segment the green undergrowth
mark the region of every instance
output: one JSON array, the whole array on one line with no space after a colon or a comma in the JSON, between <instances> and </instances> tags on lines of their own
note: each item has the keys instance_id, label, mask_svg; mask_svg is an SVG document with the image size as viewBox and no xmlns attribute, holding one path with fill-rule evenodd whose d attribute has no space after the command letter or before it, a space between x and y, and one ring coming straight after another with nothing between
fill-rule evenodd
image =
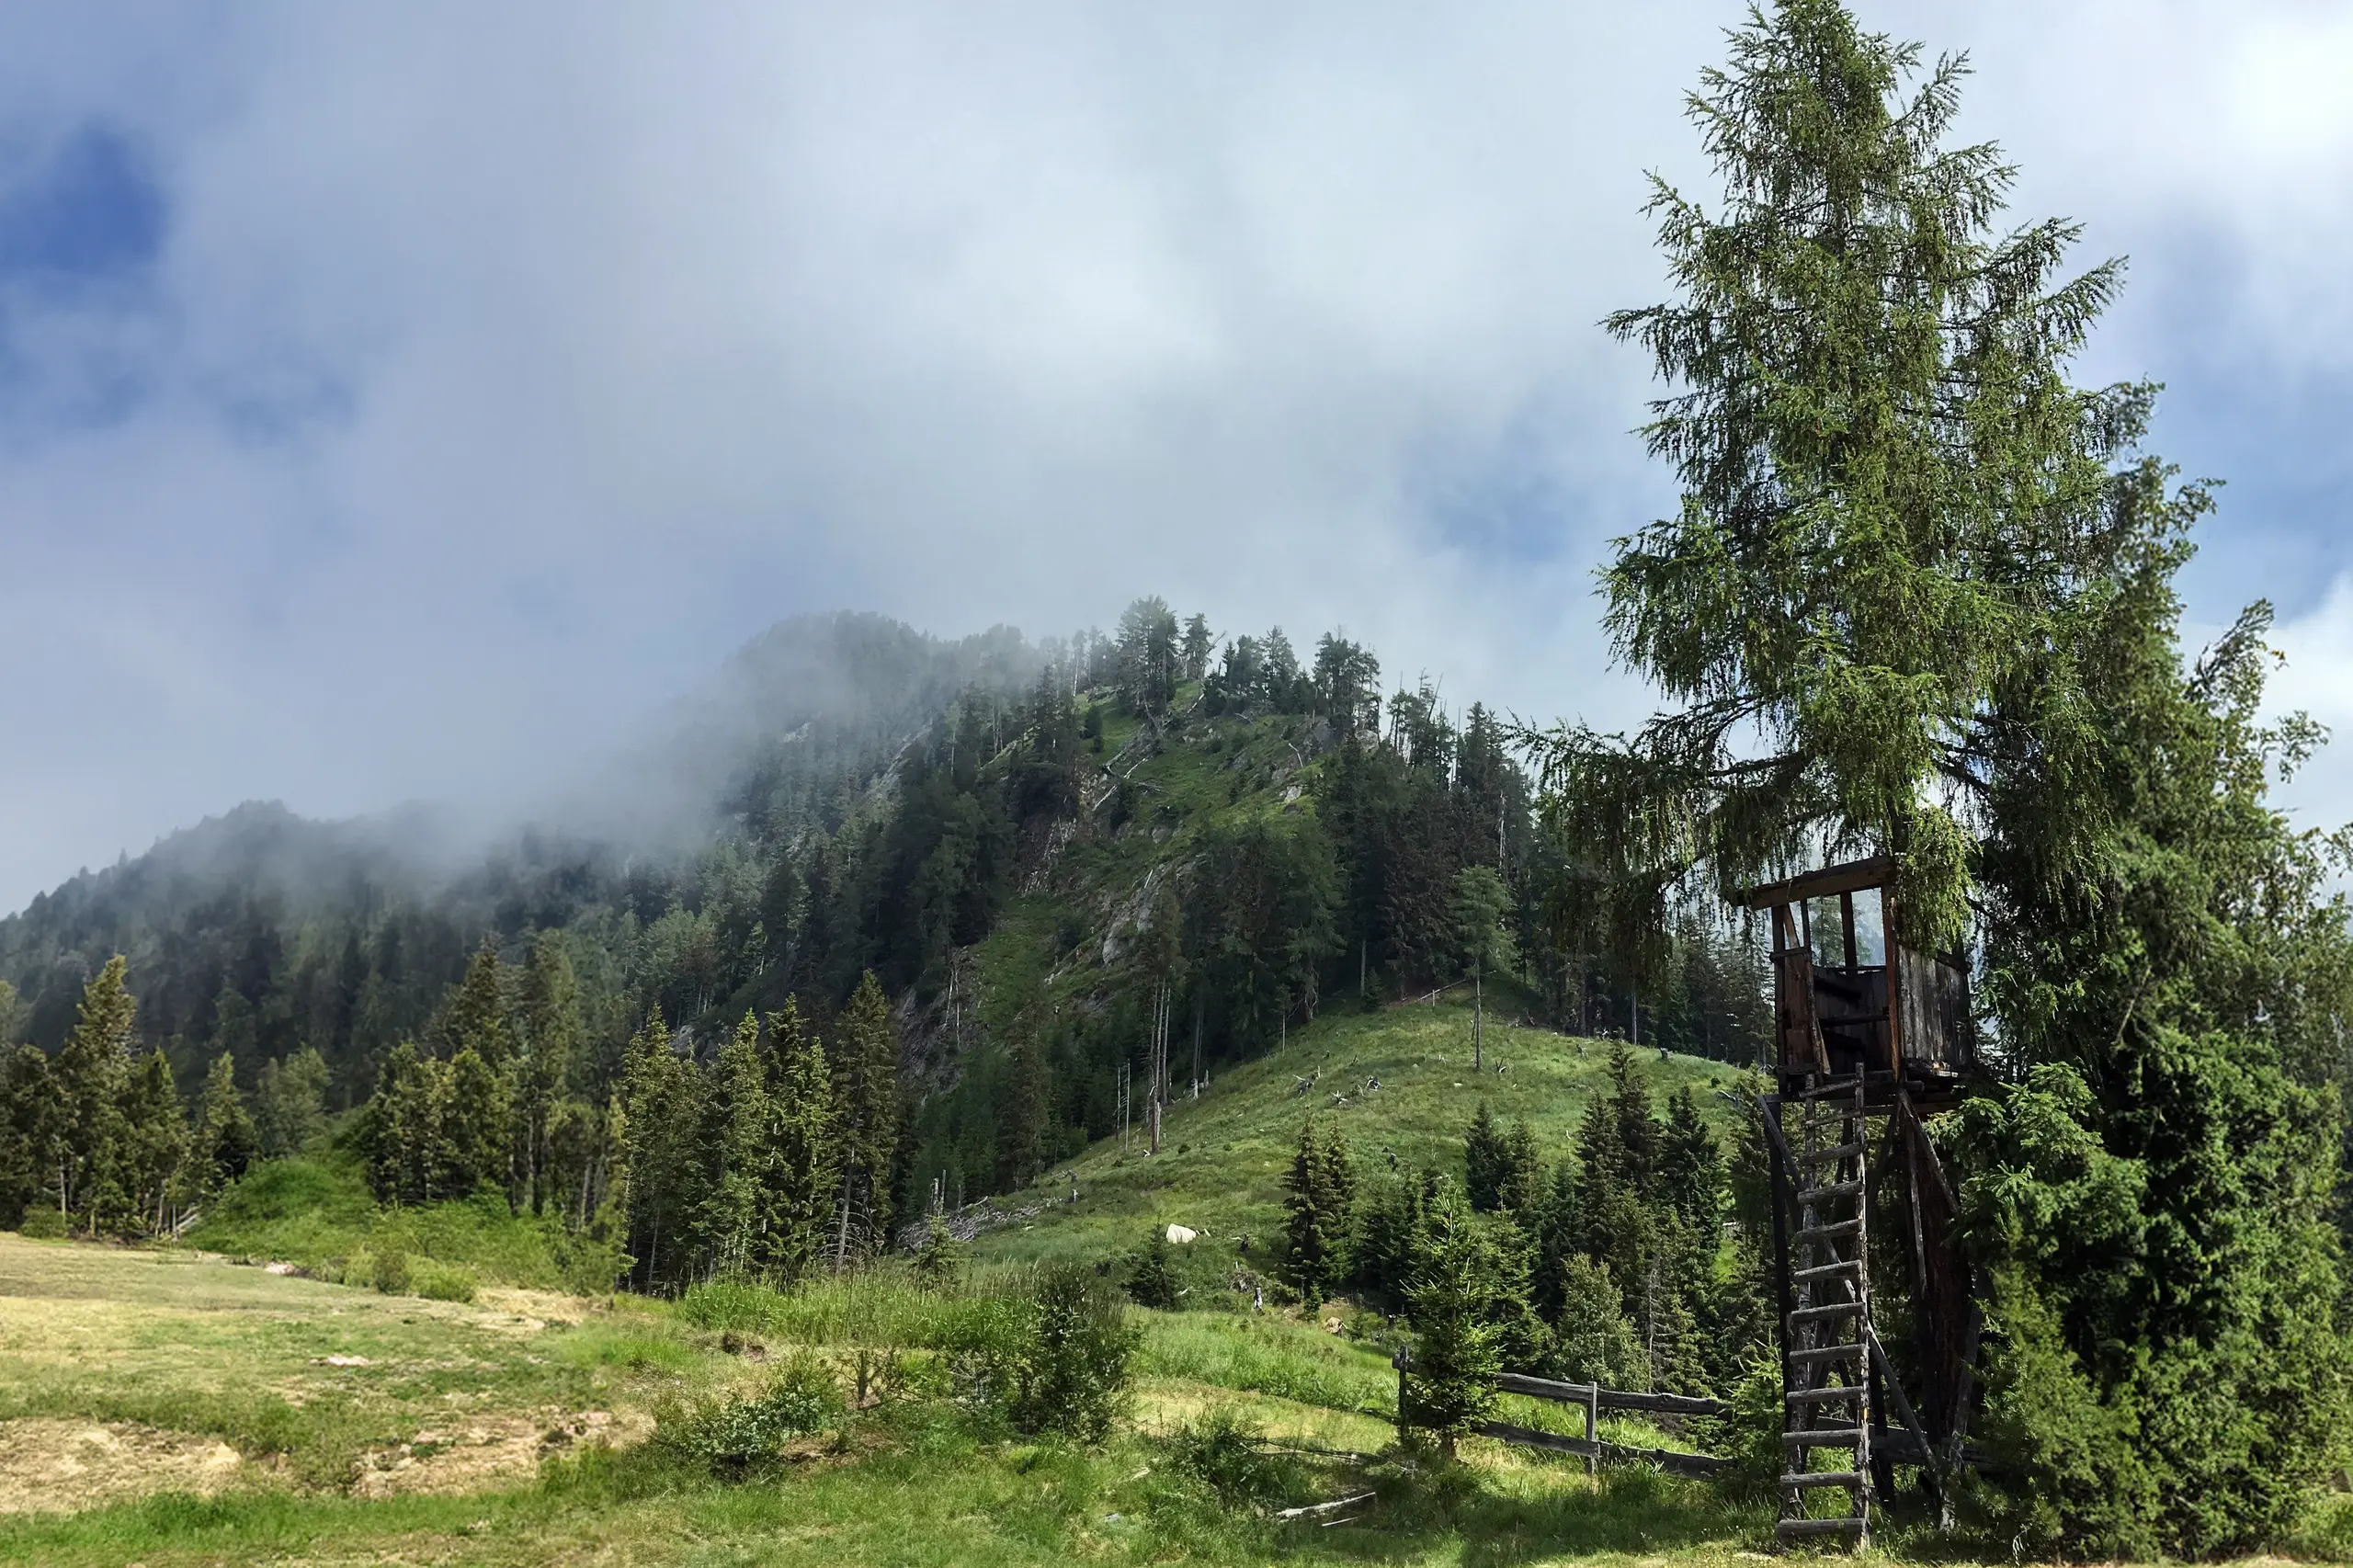
<instances>
[{"instance_id":1,"label":"green undergrowth","mask_svg":"<svg viewBox=\"0 0 2353 1568\"><path fill-rule=\"evenodd\" d=\"M334 1147L324 1152L259 1164L212 1203L185 1238L188 1245L251 1261L287 1261L321 1278L447 1300L466 1301L479 1283L595 1294L608 1290L617 1270L609 1252L574 1234L554 1216L517 1215L496 1193L415 1207L380 1207L369 1188L364 1165L356 1152Z\"/></svg>"},{"instance_id":2,"label":"green undergrowth","mask_svg":"<svg viewBox=\"0 0 2353 1568\"><path fill-rule=\"evenodd\" d=\"M889 1404L847 1419L830 1441L811 1445L787 1471L756 1483L728 1484L652 1448L619 1453L600 1449L548 1462L537 1483L489 1494L367 1500L256 1492L202 1500L172 1495L73 1515L0 1521L0 1561L75 1567L137 1561L160 1568L233 1561L427 1561L454 1567L592 1560L642 1563L1012 1564L1103 1562L1486 1564L1574 1556L1623 1563L1668 1552L1688 1562L1728 1562L1770 1534L1762 1510L1727 1504L1706 1489L1630 1470L1590 1483L1574 1466L1541 1464L1478 1471L1396 1452L1368 1458L1287 1450L1243 1428L1209 1422L1160 1437L1127 1434L1097 1447L1007 1440L937 1403ZM1277 1518L1279 1508L1372 1492L1336 1529Z\"/></svg>"}]
</instances>

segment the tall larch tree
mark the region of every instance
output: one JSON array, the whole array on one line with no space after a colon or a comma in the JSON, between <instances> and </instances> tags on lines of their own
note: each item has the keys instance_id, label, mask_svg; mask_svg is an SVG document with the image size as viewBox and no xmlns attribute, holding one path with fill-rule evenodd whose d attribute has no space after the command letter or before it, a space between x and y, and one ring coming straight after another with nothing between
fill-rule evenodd
<instances>
[{"instance_id":1,"label":"tall larch tree","mask_svg":"<svg viewBox=\"0 0 2353 1568\"><path fill-rule=\"evenodd\" d=\"M1723 892L1821 858L1882 852L1897 862L1893 937L1927 953L1977 942L1991 1048L2010 1082L1968 1104L1951 1138L1966 1239L1996 1279L1985 1407L2006 1543L2070 1555L2222 1554L2279 1540L2347 1423L2342 1247L2331 1226L2352 958L2322 842L2293 829L2265 794L2320 738L2302 716L2265 717L2268 606L2255 605L2200 656L2184 657L2177 578L2211 498L2143 449L2154 389L2075 385L2070 368L2122 277L2114 261L2067 275L2075 225L2006 219L2015 169L1992 144L1951 144L1967 65L1864 30L1839 0L1783 0L1753 13L1689 105L1722 193L1712 209L1659 183L1652 202L1676 297L1611 318L1669 384L1646 433L1683 490L1677 511L1619 542L1602 578L1614 651L1671 704L1629 737L1560 730L1546 755L1547 829L1585 861L1613 944L1631 958L1658 939L1667 902L1710 886Z\"/></svg>"}]
</instances>

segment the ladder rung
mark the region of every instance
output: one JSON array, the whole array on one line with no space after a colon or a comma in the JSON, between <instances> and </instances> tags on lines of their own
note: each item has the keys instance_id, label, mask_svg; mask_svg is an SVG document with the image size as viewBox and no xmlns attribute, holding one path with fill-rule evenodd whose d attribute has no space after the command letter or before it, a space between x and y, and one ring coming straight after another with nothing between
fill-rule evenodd
<instances>
[{"instance_id":1,"label":"ladder rung","mask_svg":"<svg viewBox=\"0 0 2353 1568\"><path fill-rule=\"evenodd\" d=\"M1795 1490L1831 1487L1859 1488L1864 1479L1859 1471L1797 1472L1783 1473L1779 1484L1783 1490Z\"/></svg>"},{"instance_id":2,"label":"ladder rung","mask_svg":"<svg viewBox=\"0 0 2353 1568\"><path fill-rule=\"evenodd\" d=\"M1849 1358L1859 1358L1865 1348L1859 1342L1791 1350L1788 1356L1793 1363L1808 1365Z\"/></svg>"},{"instance_id":3,"label":"ladder rung","mask_svg":"<svg viewBox=\"0 0 2353 1568\"><path fill-rule=\"evenodd\" d=\"M1802 1285L1817 1281L1842 1278L1855 1279L1860 1278L1860 1265L1853 1259L1793 1271L1790 1277L1792 1285Z\"/></svg>"},{"instance_id":4,"label":"ladder rung","mask_svg":"<svg viewBox=\"0 0 2353 1568\"><path fill-rule=\"evenodd\" d=\"M1865 1144L1859 1141L1832 1147L1810 1151L1800 1150L1795 1152L1796 1161L1802 1165L1828 1163L1865 1153Z\"/></svg>"},{"instance_id":5,"label":"ladder rung","mask_svg":"<svg viewBox=\"0 0 2353 1568\"><path fill-rule=\"evenodd\" d=\"M1791 1327L1805 1324L1824 1322L1835 1319L1860 1315L1865 1312L1865 1303L1859 1300L1796 1309L1788 1314L1786 1321Z\"/></svg>"},{"instance_id":6,"label":"ladder rung","mask_svg":"<svg viewBox=\"0 0 2353 1568\"><path fill-rule=\"evenodd\" d=\"M1859 1234L1863 1226L1861 1217L1823 1225L1812 1226L1799 1230L1792 1240L1802 1244L1811 1241L1839 1238Z\"/></svg>"},{"instance_id":7,"label":"ladder rung","mask_svg":"<svg viewBox=\"0 0 2353 1568\"><path fill-rule=\"evenodd\" d=\"M1851 1385L1836 1385L1807 1390L1790 1390L1785 1392L1785 1403L1790 1404L1820 1404L1855 1399L1865 1392L1861 1387Z\"/></svg>"},{"instance_id":8,"label":"ladder rung","mask_svg":"<svg viewBox=\"0 0 2353 1568\"><path fill-rule=\"evenodd\" d=\"M1802 1449L1822 1448L1856 1448L1863 1442L1864 1430L1858 1428L1820 1428L1784 1433L1784 1446Z\"/></svg>"},{"instance_id":9,"label":"ladder rung","mask_svg":"<svg viewBox=\"0 0 2353 1568\"><path fill-rule=\"evenodd\" d=\"M1863 1190L1862 1182L1853 1181L1824 1184L1799 1191L1796 1200L1802 1205L1810 1206L1819 1202L1848 1199L1860 1196Z\"/></svg>"},{"instance_id":10,"label":"ladder rung","mask_svg":"<svg viewBox=\"0 0 2353 1568\"><path fill-rule=\"evenodd\" d=\"M1850 1516L1843 1518L1823 1519L1786 1519L1777 1522L1777 1533L1785 1538L1839 1534L1862 1535L1867 1522L1861 1516Z\"/></svg>"}]
</instances>

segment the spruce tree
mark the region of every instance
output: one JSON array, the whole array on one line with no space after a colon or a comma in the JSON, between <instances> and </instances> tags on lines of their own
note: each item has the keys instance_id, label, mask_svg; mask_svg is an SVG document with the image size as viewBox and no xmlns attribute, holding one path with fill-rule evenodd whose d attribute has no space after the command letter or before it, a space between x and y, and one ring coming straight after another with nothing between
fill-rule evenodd
<instances>
[{"instance_id":1,"label":"spruce tree","mask_svg":"<svg viewBox=\"0 0 2353 1568\"><path fill-rule=\"evenodd\" d=\"M331 1077L327 1064L316 1048L308 1047L264 1064L256 1088L255 1116L259 1154L265 1158L279 1158L301 1153L326 1132L325 1096Z\"/></svg>"},{"instance_id":2,"label":"spruce tree","mask_svg":"<svg viewBox=\"0 0 2353 1568\"><path fill-rule=\"evenodd\" d=\"M1403 1422L1435 1433L1447 1458L1454 1457L1458 1438L1488 1415L1497 1397L1493 1380L1504 1369L1502 1272L1494 1237L1450 1184L1442 1184L1427 1210L1418 1253L1419 1265L1406 1300L1415 1335L1401 1392Z\"/></svg>"},{"instance_id":3,"label":"spruce tree","mask_svg":"<svg viewBox=\"0 0 2353 1568\"><path fill-rule=\"evenodd\" d=\"M117 1223L135 1233L161 1233L171 1225L189 1151L189 1134L186 1116L169 1062L161 1051L152 1051L129 1076L121 1107L122 1133L118 1158L123 1208Z\"/></svg>"},{"instance_id":4,"label":"spruce tree","mask_svg":"<svg viewBox=\"0 0 2353 1568\"><path fill-rule=\"evenodd\" d=\"M1666 1125L1661 1136L1654 1191L1659 1204L1677 1215L1699 1233L1713 1236L1722 1221L1724 1204L1724 1176L1722 1155L1714 1136L1701 1119L1695 1095L1687 1085L1669 1097Z\"/></svg>"},{"instance_id":5,"label":"spruce tree","mask_svg":"<svg viewBox=\"0 0 2353 1568\"><path fill-rule=\"evenodd\" d=\"M1466 1194L1472 1209L1478 1212L1490 1212L1500 1206L1503 1190L1510 1173L1510 1155L1504 1135L1496 1124L1484 1099L1480 1100L1465 1135Z\"/></svg>"},{"instance_id":6,"label":"spruce tree","mask_svg":"<svg viewBox=\"0 0 2353 1568\"><path fill-rule=\"evenodd\" d=\"M1495 1194L1495 1208L1514 1221L1529 1239L1535 1239L1547 1201L1545 1174L1534 1131L1524 1118L1517 1119L1503 1140L1503 1175Z\"/></svg>"},{"instance_id":7,"label":"spruce tree","mask_svg":"<svg viewBox=\"0 0 2353 1568\"><path fill-rule=\"evenodd\" d=\"M1171 1247L1165 1226L1155 1224L1149 1233L1144 1244L1132 1261L1127 1281L1128 1294L1137 1304L1163 1311L1174 1310L1178 1302L1178 1288L1172 1265Z\"/></svg>"},{"instance_id":8,"label":"spruce tree","mask_svg":"<svg viewBox=\"0 0 2353 1568\"><path fill-rule=\"evenodd\" d=\"M1624 1311L1624 1294L1606 1267L1580 1254L1571 1254L1558 1262L1552 1290L1560 1304L1557 1316L1554 1366L1558 1376L1567 1381L1597 1382L1613 1388L1643 1392L1651 1386L1651 1366L1641 1336Z\"/></svg>"},{"instance_id":9,"label":"spruce tree","mask_svg":"<svg viewBox=\"0 0 2353 1568\"><path fill-rule=\"evenodd\" d=\"M506 992L506 976L494 935L486 934L468 964L463 978L449 996L438 1020L438 1036L447 1048L447 1060L453 1062L459 1053L471 1048L489 1068L504 1071L511 1064L517 1050Z\"/></svg>"},{"instance_id":10,"label":"spruce tree","mask_svg":"<svg viewBox=\"0 0 2353 1568\"><path fill-rule=\"evenodd\" d=\"M442 1124L443 1186L449 1196L464 1196L482 1189L504 1193L508 1187L513 1115L509 1075L470 1045L451 1058L446 1068L447 1097Z\"/></svg>"},{"instance_id":11,"label":"spruce tree","mask_svg":"<svg viewBox=\"0 0 2353 1568\"><path fill-rule=\"evenodd\" d=\"M225 1051L213 1059L201 1093L194 1145L196 1163L196 1185L199 1197L208 1200L243 1176L258 1153L261 1142L254 1118L249 1114L235 1083L233 1058Z\"/></svg>"},{"instance_id":12,"label":"spruce tree","mask_svg":"<svg viewBox=\"0 0 2353 1568\"><path fill-rule=\"evenodd\" d=\"M541 1213L549 1199L550 1128L560 1106L580 1072L585 1037L575 973L564 937L561 931L544 930L534 936L524 972L517 1017L523 1054L517 1076L516 1105L519 1142L517 1171L531 1211Z\"/></svg>"},{"instance_id":13,"label":"spruce tree","mask_svg":"<svg viewBox=\"0 0 2353 1568\"><path fill-rule=\"evenodd\" d=\"M695 1092L689 1073L674 1050L661 1014L657 1009L631 1039L627 1049L619 1099L627 1176L626 1191L630 1233L624 1248L641 1263L649 1283L661 1282L684 1249L684 1222L691 1211L689 1146L695 1127Z\"/></svg>"},{"instance_id":14,"label":"spruce tree","mask_svg":"<svg viewBox=\"0 0 2353 1568\"><path fill-rule=\"evenodd\" d=\"M741 1273L751 1266L773 1222L769 1210L776 1186L769 1168L774 1160L773 1115L755 1016L747 1013L711 1066L709 1089L703 1096L698 1146L705 1164L696 1230L700 1248L716 1269Z\"/></svg>"},{"instance_id":15,"label":"spruce tree","mask_svg":"<svg viewBox=\"0 0 2353 1568\"><path fill-rule=\"evenodd\" d=\"M391 1051L367 1110L365 1141L369 1151L371 1187L380 1200L393 1204L426 1202L449 1195L442 1185L444 1118L447 1099L446 1075L442 1064L422 1054L413 1041L402 1040Z\"/></svg>"},{"instance_id":16,"label":"spruce tree","mask_svg":"<svg viewBox=\"0 0 2353 1568\"><path fill-rule=\"evenodd\" d=\"M835 1249L837 1265L850 1254L887 1246L892 1218L893 1160L898 1145L900 1044L887 1000L873 972L867 971L842 1014L835 1033L836 1113L842 1212L837 1218Z\"/></svg>"},{"instance_id":17,"label":"spruce tree","mask_svg":"<svg viewBox=\"0 0 2353 1568\"><path fill-rule=\"evenodd\" d=\"M839 1145L835 1128L832 1078L821 1041L801 1021L796 1005L790 999L770 1022L776 1075L771 1097L772 1191L767 1265L788 1280L803 1277L819 1266L833 1233L827 1225L838 1196Z\"/></svg>"},{"instance_id":18,"label":"spruce tree","mask_svg":"<svg viewBox=\"0 0 2353 1568\"><path fill-rule=\"evenodd\" d=\"M61 1109L48 1056L34 1045L19 1044L0 1060L0 1227L16 1228L28 1210L44 1203L58 1207L51 1186L62 1133Z\"/></svg>"},{"instance_id":19,"label":"spruce tree","mask_svg":"<svg viewBox=\"0 0 2353 1568\"><path fill-rule=\"evenodd\" d=\"M135 1002L125 987L126 960L117 954L86 983L74 1025L51 1065L57 1118L55 1188L62 1211L81 1217L85 1228L95 1232L115 1176L113 1165L121 1133L120 1107L135 1039Z\"/></svg>"},{"instance_id":20,"label":"spruce tree","mask_svg":"<svg viewBox=\"0 0 2353 1568\"><path fill-rule=\"evenodd\" d=\"M1287 1221L1279 1277L1297 1290L1311 1307L1317 1305L1347 1277L1354 1215L1355 1185L1352 1165L1336 1130L1327 1136L1319 1134L1312 1115L1304 1119L1292 1164L1285 1178Z\"/></svg>"}]
</instances>

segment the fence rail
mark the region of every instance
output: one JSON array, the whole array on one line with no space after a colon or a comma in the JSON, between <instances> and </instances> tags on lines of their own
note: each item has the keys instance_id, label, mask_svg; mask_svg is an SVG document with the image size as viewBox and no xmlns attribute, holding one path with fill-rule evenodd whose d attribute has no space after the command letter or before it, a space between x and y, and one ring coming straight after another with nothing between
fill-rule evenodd
<instances>
[{"instance_id":1,"label":"fence rail","mask_svg":"<svg viewBox=\"0 0 2353 1568\"><path fill-rule=\"evenodd\" d=\"M1608 1409L1679 1415L1722 1415L1728 1408L1722 1402L1708 1397L1608 1389L1595 1383L1574 1383L1504 1371L1493 1380L1497 1392L1579 1405L1585 1413L1586 1437L1577 1438L1499 1421L1487 1421L1472 1428L1472 1432L1504 1441L1585 1457L1589 1473L1605 1459L1654 1463L1674 1473L1711 1477L1735 1462L1715 1457L1609 1443L1597 1438L1598 1411ZM1399 1375L1398 1415L1402 1428L1407 1405L1404 1378L1411 1368L1409 1353L1400 1348L1391 1359Z\"/></svg>"}]
</instances>

